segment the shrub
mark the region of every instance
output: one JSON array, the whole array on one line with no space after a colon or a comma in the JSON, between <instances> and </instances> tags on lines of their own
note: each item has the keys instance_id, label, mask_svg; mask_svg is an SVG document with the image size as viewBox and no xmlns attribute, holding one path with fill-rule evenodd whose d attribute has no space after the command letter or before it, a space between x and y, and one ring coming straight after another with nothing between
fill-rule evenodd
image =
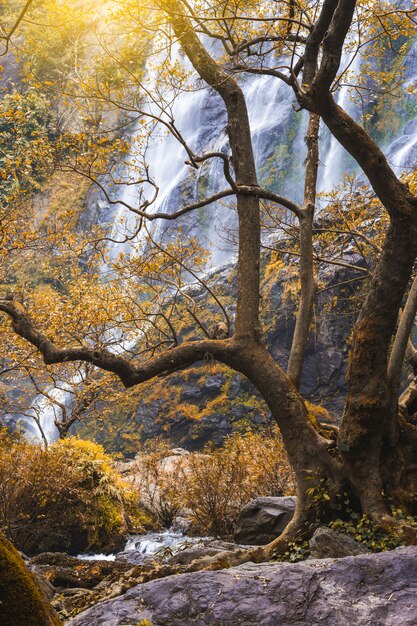
<instances>
[{"instance_id":1,"label":"shrub","mask_svg":"<svg viewBox=\"0 0 417 626\"><path fill-rule=\"evenodd\" d=\"M26 553L54 550L76 553L86 550L112 550L122 544L127 527L126 510L135 497L121 479L112 460L98 444L73 438L58 442L46 450L1 431L0 436L0 526L17 547Z\"/></svg>"},{"instance_id":2,"label":"shrub","mask_svg":"<svg viewBox=\"0 0 417 626\"><path fill-rule=\"evenodd\" d=\"M174 457L170 463L167 458L172 457L172 451L168 444L157 440L148 447L147 451L142 453L137 464L136 484L141 495L142 502L150 512L159 526L170 527L176 515L183 505L182 490L183 492L184 462L183 457Z\"/></svg>"},{"instance_id":3,"label":"shrub","mask_svg":"<svg viewBox=\"0 0 417 626\"><path fill-rule=\"evenodd\" d=\"M279 431L275 428L271 434L256 433L249 431L244 434L234 434L226 440L224 447L203 455L199 454L190 455L183 488L183 505L190 509L196 530L218 537L226 537L232 534L239 513L243 505L257 496L279 496L294 493L295 489L294 475L290 466Z\"/></svg>"},{"instance_id":4,"label":"shrub","mask_svg":"<svg viewBox=\"0 0 417 626\"><path fill-rule=\"evenodd\" d=\"M294 477L288 461L278 429L268 434L249 431L243 434L236 433L228 438L223 447L215 450L207 448L204 453L194 453L174 460L168 464L165 459L173 453L166 444L160 444L147 454L142 454L138 462L138 477L136 481L145 504L157 519L162 526L169 526L178 512L185 509L191 516L194 532L219 537L226 537L232 534L241 507L256 496L277 495L286 495L295 492Z\"/></svg>"},{"instance_id":5,"label":"shrub","mask_svg":"<svg viewBox=\"0 0 417 626\"><path fill-rule=\"evenodd\" d=\"M330 522L329 526L336 531L349 535L359 542L366 546L371 552L378 552L391 550L404 544L399 535L395 533L395 529L391 532L379 526L373 522L365 515L361 516L352 513L349 520L344 520L338 519Z\"/></svg>"}]
</instances>

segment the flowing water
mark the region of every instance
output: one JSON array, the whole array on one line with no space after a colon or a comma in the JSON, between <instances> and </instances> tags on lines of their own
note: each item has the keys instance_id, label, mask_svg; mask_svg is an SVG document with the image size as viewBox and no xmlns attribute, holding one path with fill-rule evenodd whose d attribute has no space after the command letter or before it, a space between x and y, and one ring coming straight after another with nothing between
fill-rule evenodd
<instances>
[{"instance_id":1,"label":"flowing water","mask_svg":"<svg viewBox=\"0 0 417 626\"><path fill-rule=\"evenodd\" d=\"M160 532L150 532L143 535L133 535L129 537L125 546L124 552L135 552L145 556L151 556L168 549L170 552L175 553L191 545L197 544L210 538L204 537L190 537L186 536L180 531L165 530ZM114 561L118 554L109 554L111 555L89 553L91 554L81 554L76 557L85 560L105 560Z\"/></svg>"},{"instance_id":2,"label":"flowing water","mask_svg":"<svg viewBox=\"0 0 417 626\"><path fill-rule=\"evenodd\" d=\"M398 134L385 148L385 153L391 166L397 175L415 168L417 161L417 116L416 95L412 94L404 98L404 102L408 107L408 112L405 106L404 116L408 113L406 117L406 123L402 126L401 130ZM417 87L417 40L411 47L404 60L405 78L404 89L409 88L415 90Z\"/></svg>"}]
</instances>

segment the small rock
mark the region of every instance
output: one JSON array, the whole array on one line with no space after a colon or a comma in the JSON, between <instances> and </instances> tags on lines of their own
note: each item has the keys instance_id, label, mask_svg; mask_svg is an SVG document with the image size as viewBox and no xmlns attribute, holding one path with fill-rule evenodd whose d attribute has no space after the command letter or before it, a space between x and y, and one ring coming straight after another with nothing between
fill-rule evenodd
<instances>
[{"instance_id":1,"label":"small rock","mask_svg":"<svg viewBox=\"0 0 417 626\"><path fill-rule=\"evenodd\" d=\"M234 536L234 540L238 543L242 544L261 545L267 544L281 534L293 516L296 500L295 496L288 496L286 497L259 497L250 502L242 508L235 529Z\"/></svg>"},{"instance_id":2,"label":"small rock","mask_svg":"<svg viewBox=\"0 0 417 626\"><path fill-rule=\"evenodd\" d=\"M189 565L192 561L208 556L214 556L224 551L234 550L240 547L233 543L218 541L209 541L211 542L193 545L179 552L168 559L168 563L170 564Z\"/></svg>"},{"instance_id":3,"label":"small rock","mask_svg":"<svg viewBox=\"0 0 417 626\"><path fill-rule=\"evenodd\" d=\"M139 550L127 550L117 554L116 558L116 562L121 562L128 563L132 565L145 565L150 564L155 561L155 555L151 554L145 554Z\"/></svg>"},{"instance_id":4,"label":"small rock","mask_svg":"<svg viewBox=\"0 0 417 626\"><path fill-rule=\"evenodd\" d=\"M363 545L348 535L336 531L326 527L319 527L314 533L309 543L310 551L310 558L337 558L362 554L369 553L369 550Z\"/></svg>"}]
</instances>

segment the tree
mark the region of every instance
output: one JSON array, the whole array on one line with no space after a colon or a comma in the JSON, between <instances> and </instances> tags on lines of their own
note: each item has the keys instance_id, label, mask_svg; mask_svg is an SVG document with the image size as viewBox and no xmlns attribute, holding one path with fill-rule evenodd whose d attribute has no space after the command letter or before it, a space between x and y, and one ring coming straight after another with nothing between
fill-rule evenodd
<instances>
[{"instance_id":1,"label":"tree","mask_svg":"<svg viewBox=\"0 0 417 626\"><path fill-rule=\"evenodd\" d=\"M103 345L93 346L82 338L74 343L62 327L51 340L51 333L12 300L1 300L0 309L11 318L14 332L38 349L47 365L84 361L116 375L128 388L210 357L244 374L261 393L278 424L297 480L297 510L291 523L278 539L250 556L259 560L286 549L289 541L303 533L307 535L318 522L338 514L346 491L370 519L403 535L404 540L412 542L417 538L414 529L391 514L388 497L410 511L415 506L416 478L411 460L416 448L415 426L398 409L399 382L398 365L388 367L391 343L417 255L416 218L417 199L410 187L395 175L379 147L363 127L354 121L335 101L331 91L338 85L341 56L355 15L356 3L352 0L326 0L322 3L283 3L258 18L258 7L239 3L223 6L196 5L193 10L182 0L164 0L156 4L157 11L142 9L134 2L129 8L137 23L134 37L143 37L143 49L157 33L166 46L176 39L200 78L221 97L227 113L227 127L231 156L221 153L195 154L177 129L166 102L160 102L160 114L137 110L145 119L164 124L184 146L190 163L195 167L213 158L222 160L228 188L211 197L177 209L174 213L151 212L152 201L144 199L140 206L127 206L139 217L139 229L145 220L172 219L222 198L235 197L239 223L238 286L234 326L227 338L201 338L164 344L136 359L121 355ZM317 169L317 134L318 116L361 167L389 217L389 226L366 287L366 295L354 330L348 377L348 395L336 449L314 427L303 399L297 391L315 291L311 242ZM304 206L299 205L259 185L254 161L250 126L244 94L234 73L265 73L285 82L294 92L300 107L310 112ZM300 222L302 297L297 319L296 336L287 376L263 345L259 327L261 201L272 201L292 212ZM291 51L288 72L269 67L264 49L277 55ZM211 57L200 35L220 41L228 60ZM370 29L370 6L365 2L358 10L358 25ZM382 5L378 9L383 25L390 27L393 13ZM405 349L403 341L393 362L402 364ZM393 38L399 38L403 31L394 19ZM145 158L143 183L156 186L147 176ZM414 10L404 12L404 21L413 16ZM93 179L99 177L90 168L87 174ZM133 84L142 85L142 74ZM414 317L407 312L404 321Z\"/></svg>"}]
</instances>

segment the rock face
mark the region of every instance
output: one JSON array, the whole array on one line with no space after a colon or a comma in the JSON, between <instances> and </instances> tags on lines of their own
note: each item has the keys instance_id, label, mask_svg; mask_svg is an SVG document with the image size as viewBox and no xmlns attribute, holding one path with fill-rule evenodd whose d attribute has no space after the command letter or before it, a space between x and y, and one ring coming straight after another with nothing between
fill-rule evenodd
<instances>
[{"instance_id":1,"label":"rock face","mask_svg":"<svg viewBox=\"0 0 417 626\"><path fill-rule=\"evenodd\" d=\"M289 563L247 564L234 568L213 572L201 572L172 576L137 586L121 597L97 605L69 622L68 626L136 626L141 620L148 619L153 626L253 626L258 623L264 626L370 626L416 625L417 621L417 547L413 546L384 553L351 557L335 560L314 560L293 564Z\"/></svg>"},{"instance_id":2,"label":"rock face","mask_svg":"<svg viewBox=\"0 0 417 626\"><path fill-rule=\"evenodd\" d=\"M238 543L248 545L263 545L268 543L277 537L284 529L292 518L295 507L295 497L289 496L287 497L260 497L255 499L244 506L240 513L236 526L234 534L234 540Z\"/></svg>"},{"instance_id":3,"label":"rock face","mask_svg":"<svg viewBox=\"0 0 417 626\"><path fill-rule=\"evenodd\" d=\"M201 450L207 442L213 442L217 446L243 422L248 421L256 427L268 425L271 418L266 406L251 383L239 374L234 374L231 380L219 367L218 373L205 374L203 368L193 367L165 379L163 392L142 395L134 418L141 431L143 439L162 437L189 450ZM347 297L356 292L354 287L347 287L347 293L340 294L338 290L330 287L351 279L351 274L344 269L334 267L321 272L320 279L329 288L317 298L320 314L309 340L301 386L302 395L310 401L322 405L337 416L343 408L346 389L345 379L348 347L347 339L356 315L353 304ZM278 274L268 281L263 281L262 295L266 304L264 333L271 352L280 365L286 368L294 329L294 305L285 300L285 277ZM209 282L219 296L229 300L236 289L235 267L229 266L214 273ZM196 288L191 295L202 307L206 306L204 290ZM360 259L347 255L347 261L360 264ZM195 414L192 420L189 416L190 408Z\"/></svg>"},{"instance_id":4,"label":"rock face","mask_svg":"<svg viewBox=\"0 0 417 626\"><path fill-rule=\"evenodd\" d=\"M310 551L310 558L338 558L348 556L353 556L370 552L364 545L356 541L351 537L345 534L337 532L327 527L319 527L313 535L309 543Z\"/></svg>"}]
</instances>

